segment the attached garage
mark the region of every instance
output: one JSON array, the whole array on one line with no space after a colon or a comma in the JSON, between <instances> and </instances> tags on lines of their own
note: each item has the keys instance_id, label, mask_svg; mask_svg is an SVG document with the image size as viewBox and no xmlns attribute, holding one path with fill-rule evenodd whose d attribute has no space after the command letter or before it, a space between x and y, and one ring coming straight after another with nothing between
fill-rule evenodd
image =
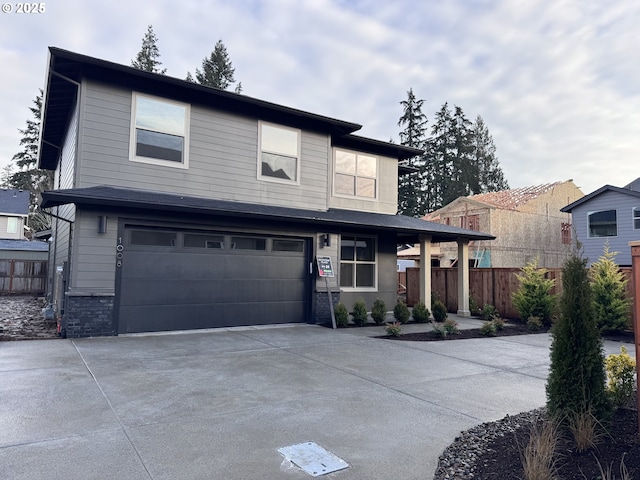
<instances>
[{"instance_id":1,"label":"attached garage","mask_svg":"<svg viewBox=\"0 0 640 480\"><path fill-rule=\"evenodd\" d=\"M171 229L127 225L124 230L123 243L118 245L117 310L118 333L146 332L247 325L305 322L309 317L311 302L310 286L311 282L310 263L311 240L306 238L254 235L246 233Z\"/></svg>"}]
</instances>

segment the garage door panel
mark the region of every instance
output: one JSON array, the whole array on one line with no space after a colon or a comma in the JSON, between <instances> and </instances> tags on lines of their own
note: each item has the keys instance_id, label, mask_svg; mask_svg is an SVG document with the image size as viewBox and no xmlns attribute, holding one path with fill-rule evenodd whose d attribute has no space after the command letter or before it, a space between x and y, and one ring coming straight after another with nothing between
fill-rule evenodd
<instances>
[{"instance_id":1,"label":"garage door panel","mask_svg":"<svg viewBox=\"0 0 640 480\"><path fill-rule=\"evenodd\" d=\"M120 332L158 331L258 324L305 322L309 300L308 256L299 252L283 252L201 249L195 252L191 249L169 247L164 250L154 247L137 246L125 250L120 276L119 291L119 310Z\"/></svg>"}]
</instances>

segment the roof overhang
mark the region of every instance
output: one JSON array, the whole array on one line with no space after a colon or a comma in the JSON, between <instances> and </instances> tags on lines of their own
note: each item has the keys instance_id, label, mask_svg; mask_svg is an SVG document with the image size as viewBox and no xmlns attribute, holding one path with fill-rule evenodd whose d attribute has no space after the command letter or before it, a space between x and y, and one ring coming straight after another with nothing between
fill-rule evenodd
<instances>
[{"instance_id":1,"label":"roof overhang","mask_svg":"<svg viewBox=\"0 0 640 480\"><path fill-rule=\"evenodd\" d=\"M617 187L610 185L604 185L604 186L587 195L584 196L559 210L565 213L570 213L576 207L584 203L589 201L593 198L602 194L609 191L615 192L640 198L640 191L629 189L631 188L623 188Z\"/></svg>"},{"instance_id":2,"label":"roof overhang","mask_svg":"<svg viewBox=\"0 0 640 480\"><path fill-rule=\"evenodd\" d=\"M377 232L396 233L399 242L416 243L423 236L430 236L433 243L440 242L486 240L494 240L494 236L483 233L435 223L412 217L337 209L320 211L227 201L106 186L52 191L42 193L42 208L46 209L67 204L74 204L79 207L121 210L134 210L157 214L170 215L190 214L220 218L253 220L277 222L283 224L312 227L319 230L340 231Z\"/></svg>"}]
</instances>

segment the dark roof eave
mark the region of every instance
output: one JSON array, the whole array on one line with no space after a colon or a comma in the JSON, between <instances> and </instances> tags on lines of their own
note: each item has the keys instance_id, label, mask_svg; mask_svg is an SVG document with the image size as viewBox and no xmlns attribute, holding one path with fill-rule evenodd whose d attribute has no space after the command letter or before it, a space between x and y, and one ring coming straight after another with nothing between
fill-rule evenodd
<instances>
[{"instance_id":1,"label":"dark roof eave","mask_svg":"<svg viewBox=\"0 0 640 480\"><path fill-rule=\"evenodd\" d=\"M617 187L610 185L605 185L589 194L584 196L570 204L560 209L561 212L566 213L570 213L576 207L607 191L611 191L637 197L640 197L640 191L632 190L627 188L623 188Z\"/></svg>"},{"instance_id":2,"label":"dark roof eave","mask_svg":"<svg viewBox=\"0 0 640 480\"><path fill-rule=\"evenodd\" d=\"M271 220L298 224L311 225L321 228L351 228L359 230L368 230L392 232L402 236L430 235L433 242L465 240L493 240L494 236L479 232L475 232L408 217L333 209L326 212L240 203L227 201L210 200L171 194L161 194L109 187L90 187L92 188L52 191L42 193L42 208L48 208L71 203L99 208L109 207L120 209L140 209L176 213L189 213L227 217Z\"/></svg>"}]
</instances>

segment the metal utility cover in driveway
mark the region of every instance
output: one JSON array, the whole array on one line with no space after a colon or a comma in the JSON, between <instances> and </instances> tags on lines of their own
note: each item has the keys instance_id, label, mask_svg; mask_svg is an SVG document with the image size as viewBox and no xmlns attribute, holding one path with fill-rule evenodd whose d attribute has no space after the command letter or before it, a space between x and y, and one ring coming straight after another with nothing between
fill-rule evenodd
<instances>
[{"instance_id":1,"label":"metal utility cover in driveway","mask_svg":"<svg viewBox=\"0 0 640 480\"><path fill-rule=\"evenodd\" d=\"M289 461L293 463L306 472L315 477L347 468L349 465L343 460L313 442L312 441L281 448L277 450Z\"/></svg>"}]
</instances>

